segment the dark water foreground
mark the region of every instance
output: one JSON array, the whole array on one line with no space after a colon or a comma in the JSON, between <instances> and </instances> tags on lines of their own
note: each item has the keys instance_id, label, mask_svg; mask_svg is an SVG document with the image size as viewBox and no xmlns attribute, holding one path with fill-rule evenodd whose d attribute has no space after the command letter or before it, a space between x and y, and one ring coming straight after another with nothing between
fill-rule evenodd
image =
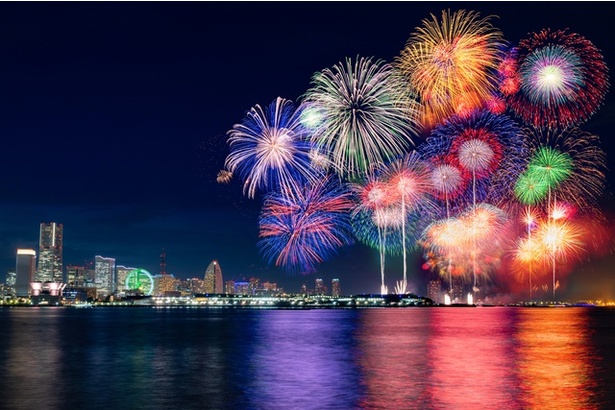
<instances>
[{"instance_id":1,"label":"dark water foreground","mask_svg":"<svg viewBox=\"0 0 615 410\"><path fill-rule=\"evenodd\" d=\"M615 407L615 310L600 308L552 308L540 309L505 307L458 309L430 308L343 310L256 310L168 308L117 309L16 308L0 310L0 409L329 409L607 409Z\"/></svg>"}]
</instances>

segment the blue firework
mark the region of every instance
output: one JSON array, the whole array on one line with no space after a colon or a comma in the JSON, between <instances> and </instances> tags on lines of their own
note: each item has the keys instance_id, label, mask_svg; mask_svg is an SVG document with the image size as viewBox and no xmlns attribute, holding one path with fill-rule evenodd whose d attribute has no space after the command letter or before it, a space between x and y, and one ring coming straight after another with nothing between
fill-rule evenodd
<instances>
[{"instance_id":1,"label":"blue firework","mask_svg":"<svg viewBox=\"0 0 615 410\"><path fill-rule=\"evenodd\" d=\"M269 262L281 267L292 273L309 273L315 271L318 265L337 252L339 248L353 243L352 229L349 212L353 206L352 193L335 178L325 177L312 183L306 183L290 194L282 192L274 192L266 195L259 220L260 236L258 247Z\"/></svg>"},{"instance_id":2,"label":"blue firework","mask_svg":"<svg viewBox=\"0 0 615 410\"><path fill-rule=\"evenodd\" d=\"M310 145L307 139L307 133L300 121L301 114L290 101L279 97L266 108L257 105L248 111L246 116L241 123L234 125L228 133L228 141L230 152L226 159L225 165L227 169L242 180L244 185L244 193L253 198L258 190L266 191L278 190L291 191L296 189L297 184L315 179L314 171L310 163Z\"/></svg>"}]
</instances>

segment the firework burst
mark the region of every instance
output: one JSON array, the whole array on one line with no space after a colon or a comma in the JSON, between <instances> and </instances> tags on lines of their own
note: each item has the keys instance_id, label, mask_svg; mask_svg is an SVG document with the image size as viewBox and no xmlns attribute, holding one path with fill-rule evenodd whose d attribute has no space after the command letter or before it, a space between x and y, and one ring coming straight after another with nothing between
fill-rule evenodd
<instances>
[{"instance_id":1,"label":"firework burst","mask_svg":"<svg viewBox=\"0 0 615 410\"><path fill-rule=\"evenodd\" d=\"M546 181L549 187L556 189L558 198L573 205L584 212L595 210L605 187L604 183L607 169L605 152L601 149L599 137L594 134L580 130L577 126L562 131L546 129L527 128L524 132L528 137L530 149L533 154L529 172L537 171L538 176L547 174ZM532 171L533 164L538 167ZM542 160L538 160L542 154Z\"/></svg>"},{"instance_id":2,"label":"firework burst","mask_svg":"<svg viewBox=\"0 0 615 410\"><path fill-rule=\"evenodd\" d=\"M313 272L318 264L325 260L339 248L352 243L352 228L350 224L349 213L353 205L351 193L336 180L326 177L312 184L306 185L290 196L279 193L270 193L265 198L259 221L260 233L259 247L265 256L277 266L281 266L290 272L298 271L304 273Z\"/></svg>"},{"instance_id":3,"label":"firework burst","mask_svg":"<svg viewBox=\"0 0 615 410\"><path fill-rule=\"evenodd\" d=\"M236 125L228 132L230 151L225 163L226 169L241 178L244 183L244 192L252 199L255 195L257 190L267 190L282 189L288 191L293 191L297 182L303 180L312 181L314 178L309 156L310 147L306 139L307 135L299 120L300 115L291 102L279 97L265 109L258 105L252 108L242 122Z\"/></svg>"},{"instance_id":4,"label":"firework burst","mask_svg":"<svg viewBox=\"0 0 615 410\"><path fill-rule=\"evenodd\" d=\"M415 128L416 102L411 97L399 76L395 75L390 65L379 60L374 62L368 58L357 58L354 63L348 58L344 64L340 63L330 69L326 69L313 75L311 83L312 87L304 95L302 104L308 108L310 115L303 121L312 127L312 142L322 153L328 153L332 167L338 175L351 178L362 177L370 173L375 165L385 163L399 155L403 155L413 143L412 138L416 133Z\"/></svg>"},{"instance_id":5,"label":"firework burst","mask_svg":"<svg viewBox=\"0 0 615 410\"><path fill-rule=\"evenodd\" d=\"M505 86L500 88L507 96L507 102L515 114L528 124L540 128L553 128L562 129L585 122L598 108L603 102L609 87L607 67L599 50L588 40L576 33L568 33L564 30L553 31L549 29L544 29L537 33L531 33L529 37L521 41L515 50L514 57L517 74L512 74L508 77L519 81L518 88Z\"/></svg>"},{"instance_id":6,"label":"firework burst","mask_svg":"<svg viewBox=\"0 0 615 410\"><path fill-rule=\"evenodd\" d=\"M454 113L463 114L484 106L485 102L491 98L497 88L497 69L502 57L501 50L504 44L502 33L491 25L489 17L481 18L479 12L460 10L453 13L444 10L439 21L432 13L430 19L424 19L421 26L412 33L400 55L395 60L395 66L408 78L411 85L420 96L422 105L421 122L428 130Z\"/></svg>"}]
</instances>

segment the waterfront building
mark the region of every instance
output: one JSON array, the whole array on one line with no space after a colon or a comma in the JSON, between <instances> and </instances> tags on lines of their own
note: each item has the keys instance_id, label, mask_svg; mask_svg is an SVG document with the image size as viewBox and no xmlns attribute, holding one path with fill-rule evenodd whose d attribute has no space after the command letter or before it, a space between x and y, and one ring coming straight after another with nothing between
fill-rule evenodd
<instances>
[{"instance_id":1,"label":"waterfront building","mask_svg":"<svg viewBox=\"0 0 615 410\"><path fill-rule=\"evenodd\" d=\"M163 274L154 276L154 295L164 296L165 295L170 294L178 290L178 284L176 280L173 275L169 274Z\"/></svg>"},{"instance_id":2,"label":"waterfront building","mask_svg":"<svg viewBox=\"0 0 615 410\"><path fill-rule=\"evenodd\" d=\"M323 280L324 279L317 278L319 279L315 279L315 294L318 295L326 295L328 292L328 290L326 286L324 285Z\"/></svg>"},{"instance_id":3,"label":"waterfront building","mask_svg":"<svg viewBox=\"0 0 615 410\"><path fill-rule=\"evenodd\" d=\"M190 294L203 293L204 285L204 280L200 278L192 278L187 280L187 284L186 288L187 288Z\"/></svg>"},{"instance_id":4,"label":"waterfront building","mask_svg":"<svg viewBox=\"0 0 615 410\"><path fill-rule=\"evenodd\" d=\"M62 258L63 242L63 225L53 222L40 224L39 239L39 245L38 266L36 271L35 280L43 282L63 282L63 262Z\"/></svg>"},{"instance_id":5,"label":"waterfront building","mask_svg":"<svg viewBox=\"0 0 615 410\"><path fill-rule=\"evenodd\" d=\"M234 294L243 295L250 295L251 293L250 282L244 281L236 281L234 285Z\"/></svg>"},{"instance_id":6,"label":"waterfront building","mask_svg":"<svg viewBox=\"0 0 615 410\"><path fill-rule=\"evenodd\" d=\"M442 281L438 278L434 278L428 282L427 287L427 297L432 300L436 303L443 303L442 285Z\"/></svg>"},{"instance_id":7,"label":"waterfront building","mask_svg":"<svg viewBox=\"0 0 615 410\"><path fill-rule=\"evenodd\" d=\"M115 289L115 258L110 258L97 255L95 257L95 286L97 290L97 298L104 298L114 293Z\"/></svg>"},{"instance_id":8,"label":"waterfront building","mask_svg":"<svg viewBox=\"0 0 615 410\"><path fill-rule=\"evenodd\" d=\"M16 279L16 272L14 271L8 271L6 275L5 286L6 284L7 287L14 288Z\"/></svg>"},{"instance_id":9,"label":"waterfront building","mask_svg":"<svg viewBox=\"0 0 615 410\"><path fill-rule=\"evenodd\" d=\"M262 289L266 290L267 291L275 293L277 290L277 283L265 282L263 283L262 284Z\"/></svg>"},{"instance_id":10,"label":"waterfront building","mask_svg":"<svg viewBox=\"0 0 615 410\"><path fill-rule=\"evenodd\" d=\"M235 292L235 281L233 280L227 280L229 281L225 281L225 293L230 294L234 294Z\"/></svg>"},{"instance_id":11,"label":"waterfront building","mask_svg":"<svg viewBox=\"0 0 615 410\"><path fill-rule=\"evenodd\" d=\"M16 268L15 293L17 297L28 297L30 293L30 283L35 280L36 266L36 251L32 249L17 249L16 262Z\"/></svg>"},{"instance_id":12,"label":"waterfront building","mask_svg":"<svg viewBox=\"0 0 615 410\"><path fill-rule=\"evenodd\" d=\"M452 292L451 299L453 303L466 303L466 294L464 285L463 278L459 277L453 277L452 284L453 287Z\"/></svg>"},{"instance_id":13,"label":"waterfront building","mask_svg":"<svg viewBox=\"0 0 615 410\"><path fill-rule=\"evenodd\" d=\"M249 293L247 293L254 296L261 287L260 280L259 278L251 277L249 280Z\"/></svg>"},{"instance_id":14,"label":"waterfront building","mask_svg":"<svg viewBox=\"0 0 615 410\"><path fill-rule=\"evenodd\" d=\"M86 279L85 267L83 266L68 265L66 269L66 280L67 286L72 287L83 287Z\"/></svg>"},{"instance_id":15,"label":"waterfront building","mask_svg":"<svg viewBox=\"0 0 615 410\"><path fill-rule=\"evenodd\" d=\"M137 268L131 267L127 267L123 265L116 265L115 272L116 270L116 278L115 293L125 293L126 289L126 280L130 272Z\"/></svg>"},{"instance_id":16,"label":"waterfront building","mask_svg":"<svg viewBox=\"0 0 615 410\"><path fill-rule=\"evenodd\" d=\"M224 293L224 285L221 268L218 262L214 259L209 265L206 270L204 278L204 293Z\"/></svg>"},{"instance_id":17,"label":"waterfront building","mask_svg":"<svg viewBox=\"0 0 615 410\"><path fill-rule=\"evenodd\" d=\"M341 294L340 280L338 278L334 278L333 280L332 278L332 297L339 297Z\"/></svg>"},{"instance_id":18,"label":"waterfront building","mask_svg":"<svg viewBox=\"0 0 615 410\"><path fill-rule=\"evenodd\" d=\"M66 285L65 283L54 281L47 281L45 282L35 281L30 283L31 293L30 298L32 305L36 306L39 305L60 305L62 300L63 291Z\"/></svg>"}]
</instances>

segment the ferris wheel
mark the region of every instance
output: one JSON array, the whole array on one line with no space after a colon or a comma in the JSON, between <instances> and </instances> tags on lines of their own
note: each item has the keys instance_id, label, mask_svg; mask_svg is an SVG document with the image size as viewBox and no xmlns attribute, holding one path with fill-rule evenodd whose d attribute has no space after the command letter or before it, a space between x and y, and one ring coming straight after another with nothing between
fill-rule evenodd
<instances>
[{"instance_id":1,"label":"ferris wheel","mask_svg":"<svg viewBox=\"0 0 615 410\"><path fill-rule=\"evenodd\" d=\"M154 288L154 281L152 275L148 271L144 269L138 268L130 271L126 278L125 287L127 291L137 291L142 293L147 296L151 296L153 292Z\"/></svg>"}]
</instances>

